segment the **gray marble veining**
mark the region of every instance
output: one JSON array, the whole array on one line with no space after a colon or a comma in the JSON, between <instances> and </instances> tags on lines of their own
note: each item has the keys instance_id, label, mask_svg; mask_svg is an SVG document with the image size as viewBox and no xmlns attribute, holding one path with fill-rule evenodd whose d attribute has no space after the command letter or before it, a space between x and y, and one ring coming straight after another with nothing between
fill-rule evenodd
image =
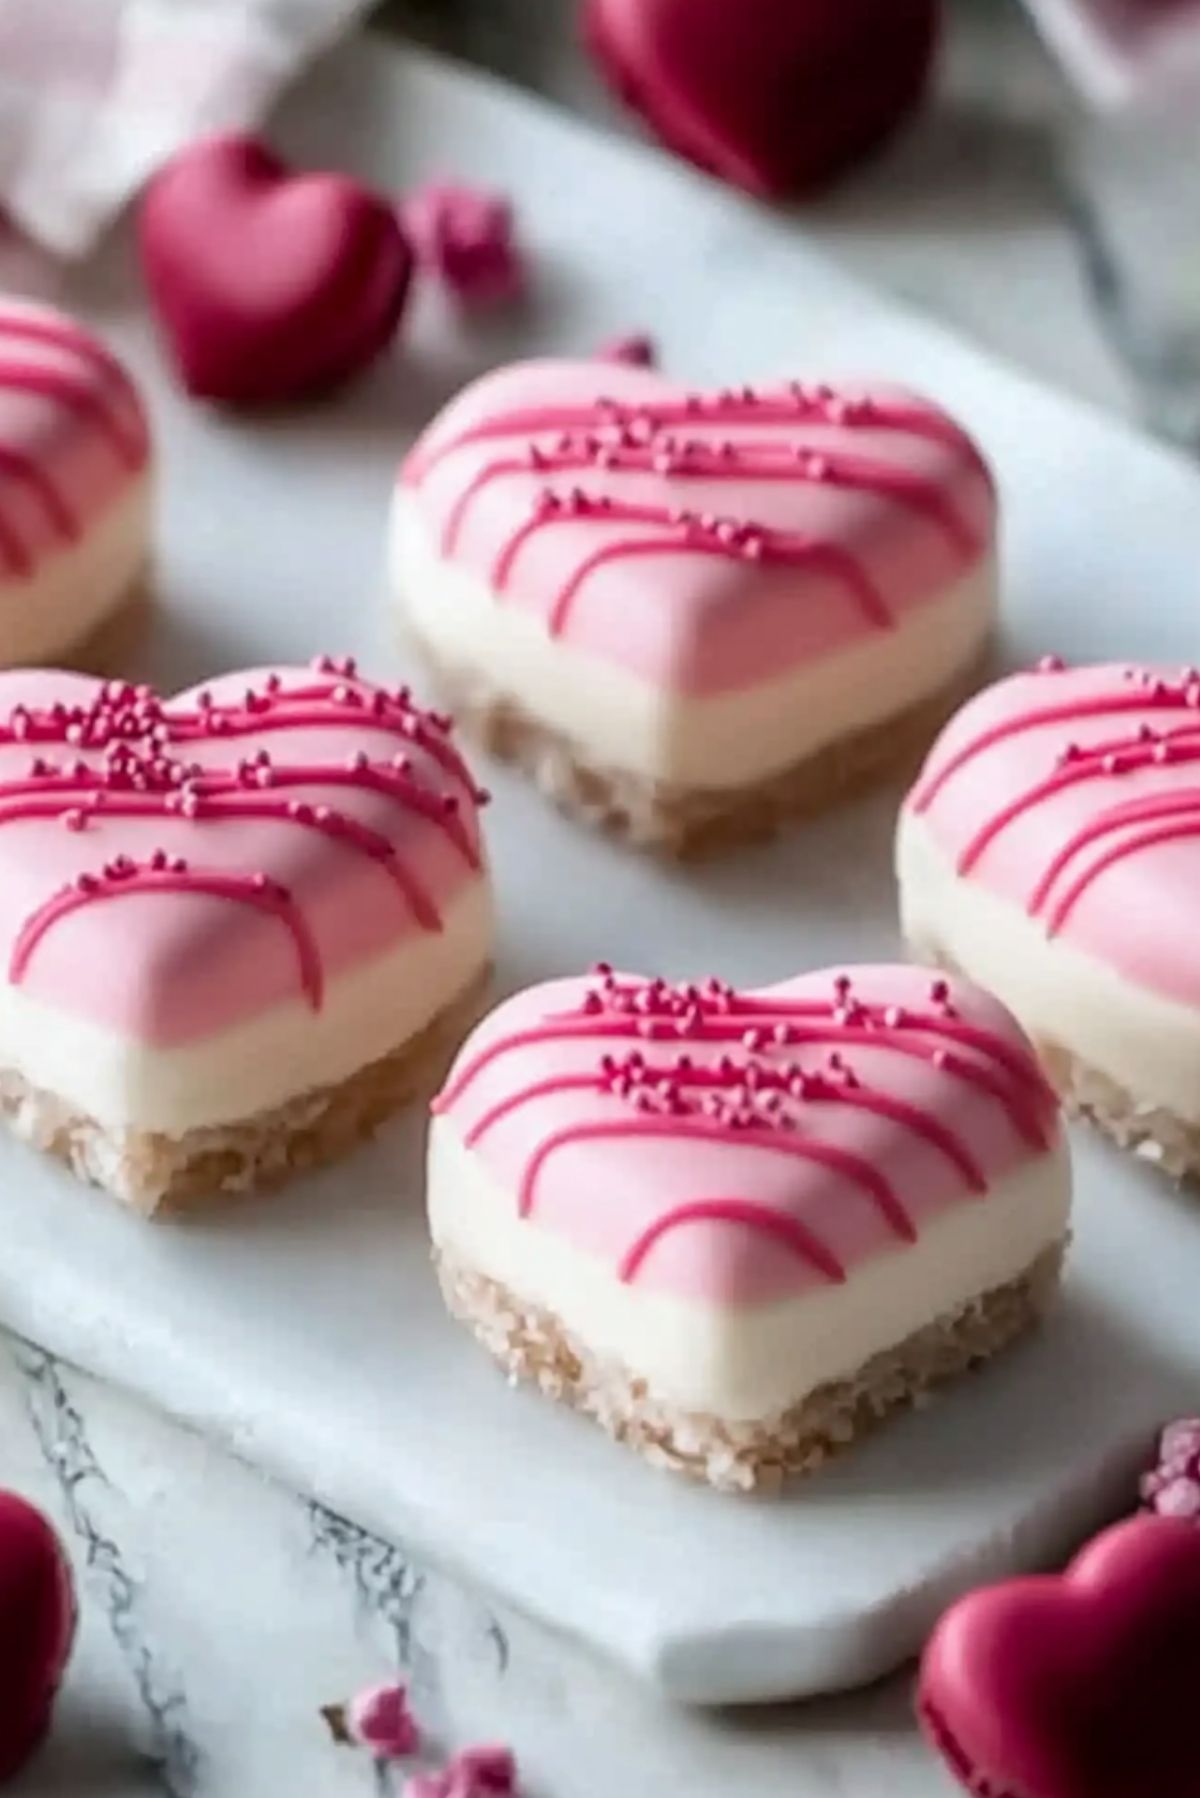
<instances>
[{"instance_id":1,"label":"gray marble veining","mask_svg":"<svg viewBox=\"0 0 1200 1798\"><path fill-rule=\"evenodd\" d=\"M15 1798L338 1798L400 1791L401 1782L327 1740L319 1705L398 1671L409 1680L435 1746L497 1736L513 1741L528 1773L528 1798L604 1798L661 1791L785 1798L937 1798L950 1790L911 1733L906 1678L850 1700L730 1718L674 1712L567 1644L468 1593L327 1511L281 1490L206 1444L30 1347L0 1341L0 1477L46 1506L69 1541L84 1599L80 1637L52 1743L12 1790ZM806 228L860 273L934 308L1005 353L1107 405L1128 405L1131 389L1095 323L1055 171L1053 146L1070 109L1061 85L1012 6L969 0L956 9L937 106L887 158L803 218ZM391 23L587 108L610 124L618 119L589 78L558 0L392 0ZM578 1577L589 1577L582 1544Z\"/></svg>"},{"instance_id":2,"label":"gray marble veining","mask_svg":"<svg viewBox=\"0 0 1200 1798\"><path fill-rule=\"evenodd\" d=\"M16 1344L14 1360L24 1387L28 1416L47 1468L55 1481L72 1537L85 1566L89 1596L101 1609L144 1716L147 1758L156 1770L157 1782L170 1798L192 1798L203 1778L203 1757L189 1730L187 1701L179 1673L162 1654L145 1617L142 1580L127 1560L133 1524L127 1503L97 1460L82 1412L71 1395L62 1367L51 1355L30 1345Z\"/></svg>"},{"instance_id":3,"label":"gray marble veining","mask_svg":"<svg viewBox=\"0 0 1200 1798\"><path fill-rule=\"evenodd\" d=\"M729 1718L676 1711L527 1621L496 1609L331 1513L289 1494L195 1438L22 1343L0 1344L0 1440L4 1445L4 1478L45 1506L69 1542L83 1602L80 1638L51 1742L12 1789L15 1798L273 1798L285 1790L311 1798L400 1797L403 1777L329 1741L319 1706L394 1673L408 1680L434 1758L470 1740L510 1739L525 1769L527 1798L612 1798L612 1793L684 1790L705 1797L737 1791L786 1798L886 1790L898 1798L938 1798L949 1791L907 1726L907 1681L903 1678L860 1698ZM850 1755L872 1783L846 1784ZM586 1547L580 1544L580 1578L587 1578Z\"/></svg>"}]
</instances>

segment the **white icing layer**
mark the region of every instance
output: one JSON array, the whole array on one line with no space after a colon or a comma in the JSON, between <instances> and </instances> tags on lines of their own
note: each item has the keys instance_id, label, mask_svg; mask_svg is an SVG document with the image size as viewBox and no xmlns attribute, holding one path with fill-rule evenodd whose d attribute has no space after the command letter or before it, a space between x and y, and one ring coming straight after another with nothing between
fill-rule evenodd
<instances>
[{"instance_id":1,"label":"white icing layer","mask_svg":"<svg viewBox=\"0 0 1200 1798\"><path fill-rule=\"evenodd\" d=\"M148 473L136 477L94 521L89 522L79 542L40 557L31 576L0 578L0 665L14 667L55 662L86 641L131 594L149 559L154 481Z\"/></svg>"},{"instance_id":2,"label":"white icing layer","mask_svg":"<svg viewBox=\"0 0 1200 1798\"><path fill-rule=\"evenodd\" d=\"M1070 1209L1070 1162L1065 1140L1028 1161L978 1200L956 1205L924 1229L918 1243L881 1254L855 1270L848 1285L824 1285L794 1299L734 1308L642 1290L621 1282L613 1268L535 1222L519 1218L516 1195L500 1186L479 1157L468 1150L446 1117L431 1127L427 1200L433 1242L526 1301L549 1309L579 1341L646 1380L652 1398L732 1421L767 1421L826 1382L855 1373L873 1354L898 1344L931 1321L1018 1277L1047 1248L1065 1237Z\"/></svg>"},{"instance_id":3,"label":"white icing layer","mask_svg":"<svg viewBox=\"0 0 1200 1798\"><path fill-rule=\"evenodd\" d=\"M988 557L948 591L911 612L900 625L790 671L775 681L710 697L677 695L549 636L540 620L518 606L501 602L479 578L438 554L412 499L398 489L392 522L391 571L397 599L410 627L438 661L458 672L476 676L481 692L509 696L536 718L577 742L590 761L688 788L732 789L747 786L802 760L827 744L901 712L943 689L981 653L995 613L995 563Z\"/></svg>"},{"instance_id":4,"label":"white icing layer","mask_svg":"<svg viewBox=\"0 0 1200 1798\"><path fill-rule=\"evenodd\" d=\"M328 985L320 1011L312 1013L301 996L243 1025L196 1044L166 1049L116 1035L78 1016L65 1014L7 984L0 986L0 1065L111 1129L131 1129L180 1136L189 1130L251 1118L308 1091L339 1083L409 1041L465 991L488 963L492 938L492 907L488 880L476 877L446 909L441 933L413 932L388 953L358 965Z\"/></svg>"},{"instance_id":5,"label":"white icing layer","mask_svg":"<svg viewBox=\"0 0 1200 1798\"><path fill-rule=\"evenodd\" d=\"M1200 1013L1134 984L1065 939L1048 936L1044 922L1030 918L1020 906L974 881L962 879L920 816L903 812L896 846L902 922L907 939L920 954L942 951L964 972L990 989L1012 1010L1032 1037L1058 1044L1116 1082L1124 1091L1166 1107L1183 1120L1200 1124Z\"/></svg>"}]
</instances>

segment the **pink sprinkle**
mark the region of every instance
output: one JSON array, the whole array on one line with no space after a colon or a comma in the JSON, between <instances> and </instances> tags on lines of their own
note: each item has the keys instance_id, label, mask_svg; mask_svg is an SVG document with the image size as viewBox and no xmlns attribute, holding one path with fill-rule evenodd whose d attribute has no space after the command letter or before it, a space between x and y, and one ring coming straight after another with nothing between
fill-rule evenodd
<instances>
[{"instance_id":1,"label":"pink sprinkle","mask_svg":"<svg viewBox=\"0 0 1200 1798\"><path fill-rule=\"evenodd\" d=\"M467 1750L452 1759L443 1771L415 1775L405 1783L405 1798L518 1798L517 1770L514 1758L509 1750L494 1746L484 1746Z\"/></svg>"},{"instance_id":2,"label":"pink sprinkle","mask_svg":"<svg viewBox=\"0 0 1200 1798\"><path fill-rule=\"evenodd\" d=\"M1185 1476L1170 1481L1155 1494L1153 1500L1153 1509L1161 1515L1190 1519L1200 1516L1200 1482Z\"/></svg>"},{"instance_id":3,"label":"pink sprinkle","mask_svg":"<svg viewBox=\"0 0 1200 1798\"><path fill-rule=\"evenodd\" d=\"M376 1758L382 1760L399 1759L415 1753L420 1745L420 1732L409 1707L406 1687L395 1684L370 1688L351 1700L344 1712L345 1729L351 1740L369 1749Z\"/></svg>"},{"instance_id":4,"label":"pink sprinkle","mask_svg":"<svg viewBox=\"0 0 1200 1798\"><path fill-rule=\"evenodd\" d=\"M459 1784L462 1798L517 1798L517 1769L515 1759L510 1750L500 1745L482 1745L465 1750L451 1762L450 1771Z\"/></svg>"},{"instance_id":5,"label":"pink sprinkle","mask_svg":"<svg viewBox=\"0 0 1200 1798\"><path fill-rule=\"evenodd\" d=\"M657 343L650 335L643 333L631 333L607 340L594 353L594 360L632 367L656 368L659 360Z\"/></svg>"},{"instance_id":6,"label":"pink sprinkle","mask_svg":"<svg viewBox=\"0 0 1200 1798\"><path fill-rule=\"evenodd\" d=\"M419 265L442 281L464 306L486 307L518 299L527 287L526 268L515 236L513 208L505 196L456 184L434 182L418 190L403 203L401 217L412 242Z\"/></svg>"},{"instance_id":7,"label":"pink sprinkle","mask_svg":"<svg viewBox=\"0 0 1200 1798\"><path fill-rule=\"evenodd\" d=\"M1160 1453L1163 1458L1173 1458L1181 1454L1200 1456L1200 1418L1190 1418L1176 1421L1165 1428L1160 1441Z\"/></svg>"},{"instance_id":8,"label":"pink sprinkle","mask_svg":"<svg viewBox=\"0 0 1200 1798\"><path fill-rule=\"evenodd\" d=\"M1141 1480L1140 1494L1144 1504L1158 1514L1192 1520L1200 1520L1200 1418L1185 1418L1172 1423L1163 1430L1158 1446L1157 1460Z\"/></svg>"},{"instance_id":9,"label":"pink sprinkle","mask_svg":"<svg viewBox=\"0 0 1200 1798\"><path fill-rule=\"evenodd\" d=\"M1062 657L1054 654L1042 656L1036 665L1036 671L1043 674L1062 672L1066 665Z\"/></svg>"}]
</instances>

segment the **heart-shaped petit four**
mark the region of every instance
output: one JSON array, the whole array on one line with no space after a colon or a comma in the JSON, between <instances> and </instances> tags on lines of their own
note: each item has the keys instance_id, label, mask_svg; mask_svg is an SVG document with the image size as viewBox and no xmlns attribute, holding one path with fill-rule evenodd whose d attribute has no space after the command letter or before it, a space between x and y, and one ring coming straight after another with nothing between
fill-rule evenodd
<instances>
[{"instance_id":1,"label":"heart-shaped petit four","mask_svg":"<svg viewBox=\"0 0 1200 1798\"><path fill-rule=\"evenodd\" d=\"M589 362L515 366L483 378L455 400L418 443L402 470L394 516L393 568L401 604L414 635L448 684L457 708L496 750L522 762L563 804L636 840L690 850L769 830L780 818L821 804L873 773L901 766L906 749L924 741L977 659L993 618L995 505L991 482L970 439L935 405L902 393L789 385L704 394L684 391L650 370Z\"/></svg>"},{"instance_id":2,"label":"heart-shaped petit four","mask_svg":"<svg viewBox=\"0 0 1200 1798\"><path fill-rule=\"evenodd\" d=\"M151 497L151 447L146 418L133 381L116 356L85 326L57 311L5 295L0 298L0 667L36 663L106 661L106 631L116 612L136 597L149 552Z\"/></svg>"},{"instance_id":3,"label":"heart-shaped petit four","mask_svg":"<svg viewBox=\"0 0 1200 1798\"><path fill-rule=\"evenodd\" d=\"M330 388L364 369L393 337L403 310L412 270L412 252L392 204L347 176L331 173L295 173L254 136L228 135L191 144L170 160L149 184L139 215L139 243L149 294L184 384L197 397L245 405L278 404Z\"/></svg>"},{"instance_id":4,"label":"heart-shaped petit four","mask_svg":"<svg viewBox=\"0 0 1200 1798\"><path fill-rule=\"evenodd\" d=\"M477 818L479 793L441 715L419 710L405 689L385 689L359 677L353 663L322 658L311 668L238 673L167 700L147 688L29 671L0 677L0 1106L13 1130L140 1209L269 1184L345 1150L410 1096L421 1067L468 1012L491 950L490 892Z\"/></svg>"},{"instance_id":5,"label":"heart-shaped petit four","mask_svg":"<svg viewBox=\"0 0 1200 1798\"><path fill-rule=\"evenodd\" d=\"M885 140L915 107L925 90L938 37L940 5L933 0L800 0L609 0L588 0L584 15L586 38L600 69L661 140L687 159L754 194L769 196L812 191L850 167Z\"/></svg>"},{"instance_id":6,"label":"heart-shaped petit four","mask_svg":"<svg viewBox=\"0 0 1200 1798\"><path fill-rule=\"evenodd\" d=\"M958 966L993 989L1023 1021L1064 1093L1118 1139L1175 1174L1200 1169L1200 960L1194 951L1195 899L1200 871L1200 671L1115 665L1067 669L1052 658L1035 671L1004 680L964 707L936 745L905 806L897 844L904 927L915 952Z\"/></svg>"},{"instance_id":7,"label":"heart-shaped petit four","mask_svg":"<svg viewBox=\"0 0 1200 1798\"><path fill-rule=\"evenodd\" d=\"M924 1653L918 1707L928 1733L966 1789L980 1798L1196 1798L1200 1791L1195 1739L1196 1694L1200 1681L1200 1534L1193 1525L1166 1518L1139 1518L1096 1537L1063 1574L1016 1579L970 1594L944 1616Z\"/></svg>"},{"instance_id":8,"label":"heart-shaped petit four","mask_svg":"<svg viewBox=\"0 0 1200 1798\"><path fill-rule=\"evenodd\" d=\"M739 992L715 979L697 987L600 972L531 989L500 1005L465 1044L435 1105L427 1186L432 1235L446 1300L509 1371L574 1404L652 1459L738 1490L813 1468L870 1422L1001 1348L1035 1320L1057 1284L1070 1204L1069 1163L1055 1100L1022 1033L996 1001L971 986L899 966L801 976L764 990Z\"/></svg>"},{"instance_id":9,"label":"heart-shaped petit four","mask_svg":"<svg viewBox=\"0 0 1200 1798\"><path fill-rule=\"evenodd\" d=\"M53 1703L74 1642L76 1615L72 1575L63 1548L48 1520L25 1500L12 1492L0 1492L0 1782L16 1773L39 1744L49 1728Z\"/></svg>"}]
</instances>

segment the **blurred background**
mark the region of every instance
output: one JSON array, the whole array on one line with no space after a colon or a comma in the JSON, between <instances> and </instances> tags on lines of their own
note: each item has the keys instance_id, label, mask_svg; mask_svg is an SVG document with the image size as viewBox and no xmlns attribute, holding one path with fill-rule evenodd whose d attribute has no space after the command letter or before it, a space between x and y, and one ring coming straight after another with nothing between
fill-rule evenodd
<instances>
[{"instance_id":1,"label":"blurred background","mask_svg":"<svg viewBox=\"0 0 1200 1798\"><path fill-rule=\"evenodd\" d=\"M1200 4L1175 0L946 0L941 51L925 105L885 152L803 207L802 220L863 275L938 311L1042 373L1106 403L1130 402L1151 428L1192 449L1200 449ZM619 131L638 129L597 78L579 38L576 0L386 0L377 16L384 29L479 65ZM1077 278L1115 366L1104 366L1087 332L1058 333L1043 310L1047 293L1062 291Z\"/></svg>"}]
</instances>

